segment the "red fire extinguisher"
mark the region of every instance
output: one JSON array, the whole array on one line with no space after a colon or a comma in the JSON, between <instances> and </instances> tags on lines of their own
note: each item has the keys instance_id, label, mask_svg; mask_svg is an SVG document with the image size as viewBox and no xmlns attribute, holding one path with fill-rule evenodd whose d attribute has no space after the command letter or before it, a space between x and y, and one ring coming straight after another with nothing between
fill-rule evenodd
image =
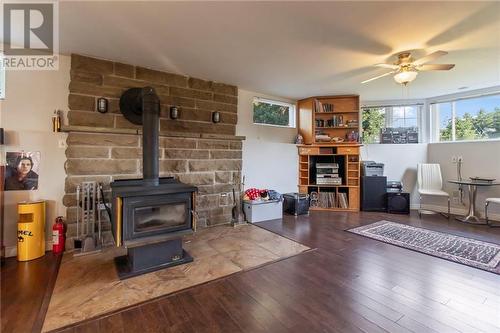
<instances>
[{"instance_id":1,"label":"red fire extinguisher","mask_svg":"<svg viewBox=\"0 0 500 333\"><path fill-rule=\"evenodd\" d=\"M59 254L63 252L65 247L65 227L64 225L62 216L58 216L60 217L57 217L54 224L52 228L53 244L53 250L52 250L54 254Z\"/></svg>"}]
</instances>

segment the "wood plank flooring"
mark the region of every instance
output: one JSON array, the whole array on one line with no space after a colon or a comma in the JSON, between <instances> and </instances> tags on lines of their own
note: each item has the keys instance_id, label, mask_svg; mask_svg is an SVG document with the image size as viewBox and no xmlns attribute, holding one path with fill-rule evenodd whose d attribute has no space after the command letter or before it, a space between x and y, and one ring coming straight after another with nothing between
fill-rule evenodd
<instances>
[{"instance_id":1,"label":"wood plank flooring","mask_svg":"<svg viewBox=\"0 0 500 333\"><path fill-rule=\"evenodd\" d=\"M5 263L1 268L1 332L40 332L42 327L43 321L49 304L50 298L56 279L61 257L54 255L48 251L45 256L28 262L17 262L16 258L7 258Z\"/></svg>"},{"instance_id":2,"label":"wood plank flooring","mask_svg":"<svg viewBox=\"0 0 500 333\"><path fill-rule=\"evenodd\" d=\"M466 225L437 216L426 216L420 220L416 215L404 216L375 213L340 213L314 212L308 217L286 217L282 220L263 222L260 226L317 249L288 259L200 286L67 329L63 332L260 332L467 332L500 332L500 276L348 233L345 229L385 219L492 242L500 243L500 229Z\"/></svg>"},{"instance_id":3,"label":"wood plank flooring","mask_svg":"<svg viewBox=\"0 0 500 333\"><path fill-rule=\"evenodd\" d=\"M313 212L310 216L292 217L261 223L260 226L316 249L260 268L240 273L132 307L61 330L65 332L305 332L463 332L500 332L500 275L494 274L345 232L349 228L385 219L500 244L500 230L481 226L465 225L453 220L448 221L440 216L425 216L421 220L414 214L407 216L372 213Z\"/></svg>"}]
</instances>

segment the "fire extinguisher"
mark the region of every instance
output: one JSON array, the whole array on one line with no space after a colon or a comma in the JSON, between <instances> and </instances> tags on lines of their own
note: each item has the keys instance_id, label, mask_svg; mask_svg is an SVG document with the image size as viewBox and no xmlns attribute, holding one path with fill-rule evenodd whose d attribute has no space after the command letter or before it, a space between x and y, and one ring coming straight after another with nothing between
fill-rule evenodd
<instances>
[{"instance_id":1,"label":"fire extinguisher","mask_svg":"<svg viewBox=\"0 0 500 333\"><path fill-rule=\"evenodd\" d=\"M59 254L63 252L65 247L65 227L64 225L62 216L58 216L60 217L57 217L54 224L52 228L53 244L53 250L52 250L54 254Z\"/></svg>"}]
</instances>

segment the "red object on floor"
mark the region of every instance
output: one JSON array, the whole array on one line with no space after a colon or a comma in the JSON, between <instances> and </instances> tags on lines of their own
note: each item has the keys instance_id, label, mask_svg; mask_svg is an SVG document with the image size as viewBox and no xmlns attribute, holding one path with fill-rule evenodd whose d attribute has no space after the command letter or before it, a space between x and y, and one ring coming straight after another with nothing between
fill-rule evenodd
<instances>
[{"instance_id":1,"label":"red object on floor","mask_svg":"<svg viewBox=\"0 0 500 333\"><path fill-rule=\"evenodd\" d=\"M245 193L249 198L251 200L255 200L260 197L260 190L259 190L255 188L250 188L245 191Z\"/></svg>"},{"instance_id":2,"label":"red object on floor","mask_svg":"<svg viewBox=\"0 0 500 333\"><path fill-rule=\"evenodd\" d=\"M63 252L65 247L65 228L62 217L60 216L58 217L57 217L55 222L52 228L53 244L53 250L52 250L54 254L59 254Z\"/></svg>"}]
</instances>

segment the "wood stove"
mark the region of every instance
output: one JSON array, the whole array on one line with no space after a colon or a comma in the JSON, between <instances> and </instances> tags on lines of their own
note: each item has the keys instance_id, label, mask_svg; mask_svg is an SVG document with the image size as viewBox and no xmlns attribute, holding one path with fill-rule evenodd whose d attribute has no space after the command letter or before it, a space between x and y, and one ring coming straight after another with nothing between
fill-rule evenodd
<instances>
[{"instance_id":1,"label":"wood stove","mask_svg":"<svg viewBox=\"0 0 500 333\"><path fill-rule=\"evenodd\" d=\"M143 179L117 180L111 183L113 208L112 225L116 246L124 246L127 250L127 255L115 259L119 277L126 278L156 270L189 262L193 260L189 254L182 249L182 237L195 231L194 206L197 187L181 183L172 177L159 178L158 171L159 112L160 106L158 97L152 87L128 89L120 99L120 109L124 116L133 123L143 125Z\"/></svg>"}]
</instances>

